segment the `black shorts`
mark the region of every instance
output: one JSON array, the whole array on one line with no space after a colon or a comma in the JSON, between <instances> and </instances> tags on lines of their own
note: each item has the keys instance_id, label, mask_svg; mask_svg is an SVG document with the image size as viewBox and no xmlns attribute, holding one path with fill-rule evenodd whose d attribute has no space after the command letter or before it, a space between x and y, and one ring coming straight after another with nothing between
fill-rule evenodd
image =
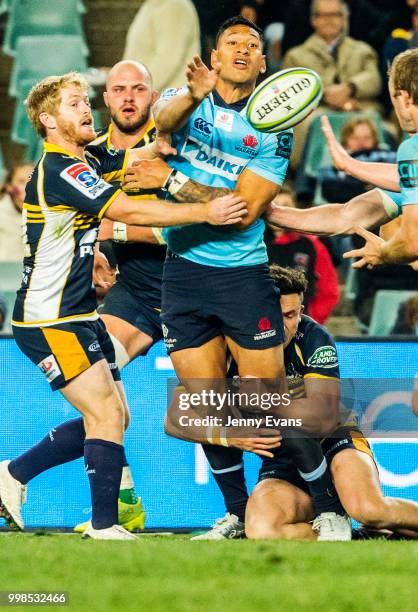
<instances>
[{"instance_id":1,"label":"black shorts","mask_svg":"<svg viewBox=\"0 0 418 612\"><path fill-rule=\"evenodd\" d=\"M102 359L106 359L111 373L115 381L120 380L120 374L116 364L114 347L102 321L100 319L93 321L84 321L58 324L46 327L25 327L13 326L14 337L19 348L30 360L42 370L53 391L64 387L72 379Z\"/></svg>"},{"instance_id":2,"label":"black shorts","mask_svg":"<svg viewBox=\"0 0 418 612\"><path fill-rule=\"evenodd\" d=\"M99 309L99 315L105 314L114 316L123 320L129 323L152 338L154 344L163 338L161 326L160 310L147 303L145 295L143 299L129 289L129 287L122 282L118 280L111 288L105 297L104 303Z\"/></svg>"},{"instance_id":3,"label":"black shorts","mask_svg":"<svg viewBox=\"0 0 418 612\"><path fill-rule=\"evenodd\" d=\"M266 349L282 344L284 340L283 324L278 292L270 276L267 264L226 268L215 267L197 264L186 259L168 254L164 267L162 294L162 319L165 344L168 352L200 346L220 335L228 336L240 346L247 349Z\"/></svg>"},{"instance_id":4,"label":"black shorts","mask_svg":"<svg viewBox=\"0 0 418 612\"><path fill-rule=\"evenodd\" d=\"M367 454L373 459L372 451L366 439L360 430L353 427L342 427L333 432L332 436L322 440L321 444L323 452L330 466L334 456L343 450L350 448L359 450ZM275 458L264 458L259 473L259 482L270 478L284 480L308 493L309 493L308 483L301 477L291 458L279 449Z\"/></svg>"}]
</instances>

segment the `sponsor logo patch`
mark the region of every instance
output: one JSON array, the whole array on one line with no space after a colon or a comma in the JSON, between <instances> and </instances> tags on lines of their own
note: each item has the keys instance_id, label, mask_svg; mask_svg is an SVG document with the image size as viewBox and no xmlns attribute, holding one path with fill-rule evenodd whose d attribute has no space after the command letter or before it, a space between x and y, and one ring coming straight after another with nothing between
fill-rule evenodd
<instances>
[{"instance_id":1,"label":"sponsor logo patch","mask_svg":"<svg viewBox=\"0 0 418 612\"><path fill-rule=\"evenodd\" d=\"M258 323L258 327L260 331L253 336L254 340L262 340L266 339L270 337L274 337L277 333L275 329L272 329L271 322L267 317L262 317Z\"/></svg>"},{"instance_id":2,"label":"sponsor logo patch","mask_svg":"<svg viewBox=\"0 0 418 612\"><path fill-rule=\"evenodd\" d=\"M91 352L96 352L100 349L100 345L98 341L96 341L89 345L88 350Z\"/></svg>"},{"instance_id":3,"label":"sponsor logo patch","mask_svg":"<svg viewBox=\"0 0 418 612\"><path fill-rule=\"evenodd\" d=\"M54 356L52 354L47 357L37 364L44 374L49 384L58 377L62 373Z\"/></svg>"},{"instance_id":4,"label":"sponsor logo patch","mask_svg":"<svg viewBox=\"0 0 418 612\"><path fill-rule=\"evenodd\" d=\"M215 116L214 127L226 131L231 132L233 125L234 115L225 111L218 110Z\"/></svg>"},{"instance_id":5,"label":"sponsor logo patch","mask_svg":"<svg viewBox=\"0 0 418 612\"><path fill-rule=\"evenodd\" d=\"M258 144L258 140L257 139L254 135L250 134L249 134L245 136L244 136L242 140L244 146L249 147L254 149Z\"/></svg>"},{"instance_id":6,"label":"sponsor logo patch","mask_svg":"<svg viewBox=\"0 0 418 612\"><path fill-rule=\"evenodd\" d=\"M206 135L210 135L212 133L213 125L202 118L198 117L194 122L194 127L200 132Z\"/></svg>"},{"instance_id":7,"label":"sponsor logo patch","mask_svg":"<svg viewBox=\"0 0 418 612\"><path fill-rule=\"evenodd\" d=\"M418 187L418 160L403 160L398 163L398 168L400 179L401 186L407 189L416 188Z\"/></svg>"},{"instance_id":8,"label":"sponsor logo patch","mask_svg":"<svg viewBox=\"0 0 418 612\"><path fill-rule=\"evenodd\" d=\"M71 165L64 169L60 174L63 179L73 187L74 187L84 195L91 199L95 199L107 189L108 189L112 186L96 175L93 169L83 162L79 162Z\"/></svg>"},{"instance_id":9,"label":"sponsor logo patch","mask_svg":"<svg viewBox=\"0 0 418 612\"><path fill-rule=\"evenodd\" d=\"M275 156L285 157L285 159L289 159L291 154L293 141L293 135L284 133L282 134L279 133L277 136L277 146L275 152Z\"/></svg>"},{"instance_id":10,"label":"sponsor logo patch","mask_svg":"<svg viewBox=\"0 0 418 612\"><path fill-rule=\"evenodd\" d=\"M338 360L336 351L335 347L328 345L317 348L314 352L309 358L307 362L307 367L320 368L335 368L338 364Z\"/></svg>"}]
</instances>

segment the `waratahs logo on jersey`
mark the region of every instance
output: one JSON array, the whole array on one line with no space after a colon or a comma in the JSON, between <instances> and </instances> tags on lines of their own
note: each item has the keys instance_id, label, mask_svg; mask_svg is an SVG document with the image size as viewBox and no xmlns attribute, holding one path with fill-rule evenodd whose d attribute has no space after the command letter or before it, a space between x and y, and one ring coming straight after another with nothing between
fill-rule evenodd
<instances>
[{"instance_id":1,"label":"waratahs logo on jersey","mask_svg":"<svg viewBox=\"0 0 418 612\"><path fill-rule=\"evenodd\" d=\"M235 150L255 158L258 148L259 142L255 135L251 134L246 134L242 139L242 145L236 145Z\"/></svg>"},{"instance_id":2,"label":"waratahs logo on jersey","mask_svg":"<svg viewBox=\"0 0 418 612\"><path fill-rule=\"evenodd\" d=\"M242 140L244 146L249 147L254 149L258 144L258 140L257 139L254 135L250 134L249 134L245 136L244 136Z\"/></svg>"}]
</instances>

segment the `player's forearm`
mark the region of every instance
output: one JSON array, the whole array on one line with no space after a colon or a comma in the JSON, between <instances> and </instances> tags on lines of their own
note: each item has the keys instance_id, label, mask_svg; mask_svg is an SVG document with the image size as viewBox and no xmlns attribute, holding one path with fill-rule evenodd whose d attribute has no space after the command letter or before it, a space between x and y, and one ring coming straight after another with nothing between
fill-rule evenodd
<instances>
[{"instance_id":1,"label":"player's forearm","mask_svg":"<svg viewBox=\"0 0 418 612\"><path fill-rule=\"evenodd\" d=\"M304 233L311 233L319 235L330 235L348 232L353 224L342 215L343 205L337 204L330 204L303 210L274 205L270 206L266 214L266 221L270 224L285 229L292 230Z\"/></svg>"},{"instance_id":2,"label":"player's forearm","mask_svg":"<svg viewBox=\"0 0 418 612\"><path fill-rule=\"evenodd\" d=\"M418 255L417 249L418 249L418 240L409 240L407 236L405 236L403 231L400 228L392 237L389 241L381 243L380 252L382 263L387 264L391 264L395 263L402 264L407 264L416 260Z\"/></svg>"},{"instance_id":3,"label":"player's forearm","mask_svg":"<svg viewBox=\"0 0 418 612\"><path fill-rule=\"evenodd\" d=\"M202 100L194 98L188 90L185 94L177 96L168 101L159 102L154 106L153 111L155 123L158 130L165 133L172 133L182 128L186 123L193 112L200 104Z\"/></svg>"},{"instance_id":4,"label":"player's forearm","mask_svg":"<svg viewBox=\"0 0 418 612\"><path fill-rule=\"evenodd\" d=\"M194 202L198 201L203 202L207 202L214 198L223 196L231 193L231 190L227 188L216 187L212 187L201 184L189 178L177 192L173 187L172 192L169 187L169 191L178 202Z\"/></svg>"},{"instance_id":5,"label":"player's forearm","mask_svg":"<svg viewBox=\"0 0 418 612\"><path fill-rule=\"evenodd\" d=\"M399 176L397 166L396 164L367 162L361 161L352 157L348 157L344 170L346 173L363 182L371 184L382 189L398 192L400 191Z\"/></svg>"},{"instance_id":6,"label":"player's forearm","mask_svg":"<svg viewBox=\"0 0 418 612\"><path fill-rule=\"evenodd\" d=\"M129 225L153 226L164 227L202 223L208 221L206 204L201 202L190 204L168 204L162 201L156 200L148 202L144 200L141 203L141 208L127 214L127 220L123 221Z\"/></svg>"},{"instance_id":7,"label":"player's forearm","mask_svg":"<svg viewBox=\"0 0 418 612\"><path fill-rule=\"evenodd\" d=\"M297 399L291 401L289 407L280 406L280 417L289 419L294 418L300 418L302 423L301 429L305 431L319 436L323 436L334 430L337 426L338 422L337 414L338 410L334 396L330 397L324 396Z\"/></svg>"}]
</instances>

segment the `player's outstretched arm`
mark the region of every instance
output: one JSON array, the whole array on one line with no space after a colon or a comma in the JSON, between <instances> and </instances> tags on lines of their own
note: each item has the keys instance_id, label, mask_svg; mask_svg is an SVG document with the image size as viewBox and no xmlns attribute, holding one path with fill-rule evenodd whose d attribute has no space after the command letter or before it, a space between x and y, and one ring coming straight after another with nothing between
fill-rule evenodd
<instances>
[{"instance_id":1,"label":"player's outstretched arm","mask_svg":"<svg viewBox=\"0 0 418 612\"><path fill-rule=\"evenodd\" d=\"M285 229L320 235L353 234L355 226L361 225L367 228L382 224L389 220L397 214L397 205L393 202L389 202L389 196L384 202L384 196L379 190L375 189L354 198L343 204L326 204L306 209L298 209L280 206L272 202L268 207L265 214L265 219L270 224Z\"/></svg>"},{"instance_id":2,"label":"player's outstretched arm","mask_svg":"<svg viewBox=\"0 0 418 612\"><path fill-rule=\"evenodd\" d=\"M399 192L400 190L398 170L396 164L367 162L358 160L349 155L335 137L327 116L321 116L321 127L327 142L334 166L338 169L362 181L387 190Z\"/></svg>"},{"instance_id":3,"label":"player's outstretched arm","mask_svg":"<svg viewBox=\"0 0 418 612\"><path fill-rule=\"evenodd\" d=\"M365 245L360 249L355 249L344 253L343 258L358 258L352 265L353 268L361 268L367 265L371 267L379 265L392 263L405 264L414 262L418 257L418 205L410 205L404 206L401 221L401 226L389 241L384 241L379 237L361 227L355 227L356 233L365 239Z\"/></svg>"},{"instance_id":4,"label":"player's outstretched arm","mask_svg":"<svg viewBox=\"0 0 418 612\"><path fill-rule=\"evenodd\" d=\"M215 88L221 67L218 62L211 71L198 56L194 56L189 63L186 71L187 87L187 91L175 96L170 99L161 99L157 101L153 108L154 119L158 130L165 133L170 133L181 129L185 124L190 116L208 94Z\"/></svg>"},{"instance_id":5,"label":"player's outstretched arm","mask_svg":"<svg viewBox=\"0 0 418 612\"><path fill-rule=\"evenodd\" d=\"M158 200L132 200L126 194L120 193L110 205L104 214L106 218L124 223L128 225L138 225L163 227L201 223L209 223L213 225L229 225L241 222L247 213L246 204L241 197L232 195L216 198L207 203L173 204Z\"/></svg>"}]
</instances>

